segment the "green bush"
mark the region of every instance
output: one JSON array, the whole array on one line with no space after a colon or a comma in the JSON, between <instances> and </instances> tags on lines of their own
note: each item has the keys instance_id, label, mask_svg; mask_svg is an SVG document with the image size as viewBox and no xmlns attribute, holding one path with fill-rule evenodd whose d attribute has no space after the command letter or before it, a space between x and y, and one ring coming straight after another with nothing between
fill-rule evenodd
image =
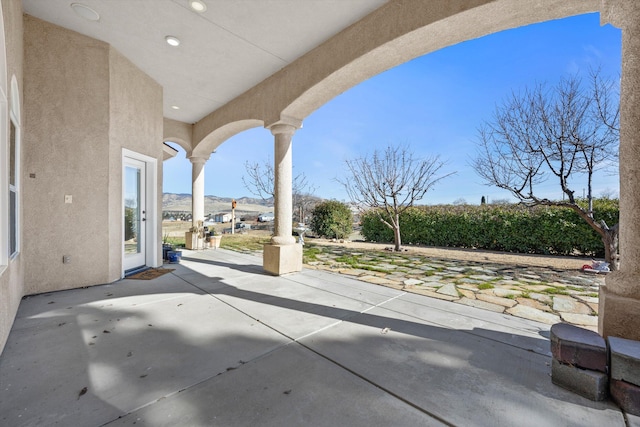
<instances>
[{"instance_id":1,"label":"green bush","mask_svg":"<svg viewBox=\"0 0 640 427\"><path fill-rule=\"evenodd\" d=\"M337 238L342 239L348 237L352 231L353 219L351 211L346 204L336 201L326 201L317 205L312 212L312 219L310 223L310 228L316 235L331 238Z\"/></svg>"},{"instance_id":2,"label":"green bush","mask_svg":"<svg viewBox=\"0 0 640 427\"><path fill-rule=\"evenodd\" d=\"M523 253L567 255L578 253L583 255L600 257L604 256L604 247L600 236L581 218L573 210L566 208L541 206L530 208L519 205L485 205L476 206L449 205L414 207L407 210L400 217L402 240L410 244L420 244L432 246L474 248L501 251ZM381 242L393 242L393 232L381 222L374 211L369 211L361 216L363 238L367 240ZM611 199L599 199L594 201L594 216L597 221L604 220L610 227L618 222L618 201Z\"/></svg>"}]
</instances>

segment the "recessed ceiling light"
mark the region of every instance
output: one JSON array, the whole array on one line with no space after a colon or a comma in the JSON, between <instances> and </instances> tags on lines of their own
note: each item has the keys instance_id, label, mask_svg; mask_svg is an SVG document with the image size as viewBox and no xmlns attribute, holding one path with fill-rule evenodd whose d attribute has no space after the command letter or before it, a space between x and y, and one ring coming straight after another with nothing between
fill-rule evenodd
<instances>
[{"instance_id":1,"label":"recessed ceiling light","mask_svg":"<svg viewBox=\"0 0 640 427\"><path fill-rule=\"evenodd\" d=\"M72 3L70 6L78 16L91 21L98 21L100 17L96 11L85 5L80 3Z\"/></svg>"},{"instance_id":2,"label":"recessed ceiling light","mask_svg":"<svg viewBox=\"0 0 640 427\"><path fill-rule=\"evenodd\" d=\"M168 44L175 47L180 45L180 41L177 37L173 36L166 36L165 39Z\"/></svg>"},{"instance_id":3,"label":"recessed ceiling light","mask_svg":"<svg viewBox=\"0 0 640 427\"><path fill-rule=\"evenodd\" d=\"M180 107L176 105L172 105L171 108L175 110L179 110L180 108Z\"/></svg>"},{"instance_id":4,"label":"recessed ceiling light","mask_svg":"<svg viewBox=\"0 0 640 427\"><path fill-rule=\"evenodd\" d=\"M199 0L190 0L189 4L192 9L197 12L202 12L206 11L207 7L205 3L203 1Z\"/></svg>"}]
</instances>

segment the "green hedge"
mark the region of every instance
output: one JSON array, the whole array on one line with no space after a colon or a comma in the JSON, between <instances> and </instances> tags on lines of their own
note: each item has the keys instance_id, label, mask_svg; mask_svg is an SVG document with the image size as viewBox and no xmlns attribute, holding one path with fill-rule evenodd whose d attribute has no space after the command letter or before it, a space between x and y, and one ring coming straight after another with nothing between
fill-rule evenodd
<instances>
[{"instance_id":1,"label":"green hedge","mask_svg":"<svg viewBox=\"0 0 640 427\"><path fill-rule=\"evenodd\" d=\"M519 205L499 205L463 206L442 205L409 208L401 217L401 234L403 243L445 247L457 247L523 253L567 255L577 253L587 256L604 257L604 247L600 236L582 219L571 209L565 208L541 206L530 208ZM379 220L374 211L370 211L361 216L362 234L366 240L380 242L393 242L393 232ZM618 222L618 199L599 199L594 202L594 216L598 221L603 218L610 227Z\"/></svg>"}]
</instances>

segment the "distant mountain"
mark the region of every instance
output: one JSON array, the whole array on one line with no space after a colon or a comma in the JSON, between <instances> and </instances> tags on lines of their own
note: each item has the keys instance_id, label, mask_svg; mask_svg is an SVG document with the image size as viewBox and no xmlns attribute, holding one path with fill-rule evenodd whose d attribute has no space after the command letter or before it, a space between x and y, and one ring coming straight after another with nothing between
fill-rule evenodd
<instances>
[{"instance_id":1,"label":"distant mountain","mask_svg":"<svg viewBox=\"0 0 640 427\"><path fill-rule=\"evenodd\" d=\"M265 201L259 198L244 197L235 199L237 203L236 208L236 213L257 213L273 211L273 200L269 200ZM192 206L192 201L191 194L186 194L164 193L163 196L162 207L163 211L184 211L191 212ZM205 215L226 212L231 212L231 205L232 199L228 198L213 196L205 196Z\"/></svg>"}]
</instances>

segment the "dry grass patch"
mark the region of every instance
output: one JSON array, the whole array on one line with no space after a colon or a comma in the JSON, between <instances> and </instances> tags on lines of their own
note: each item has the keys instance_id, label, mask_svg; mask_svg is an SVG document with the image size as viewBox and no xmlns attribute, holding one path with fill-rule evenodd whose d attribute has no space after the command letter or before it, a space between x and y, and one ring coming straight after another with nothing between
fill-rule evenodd
<instances>
[{"instance_id":1,"label":"dry grass patch","mask_svg":"<svg viewBox=\"0 0 640 427\"><path fill-rule=\"evenodd\" d=\"M251 252L262 251L264 245L270 242L271 237L268 235L242 234L225 234L222 238L220 247L226 249L242 252Z\"/></svg>"}]
</instances>

